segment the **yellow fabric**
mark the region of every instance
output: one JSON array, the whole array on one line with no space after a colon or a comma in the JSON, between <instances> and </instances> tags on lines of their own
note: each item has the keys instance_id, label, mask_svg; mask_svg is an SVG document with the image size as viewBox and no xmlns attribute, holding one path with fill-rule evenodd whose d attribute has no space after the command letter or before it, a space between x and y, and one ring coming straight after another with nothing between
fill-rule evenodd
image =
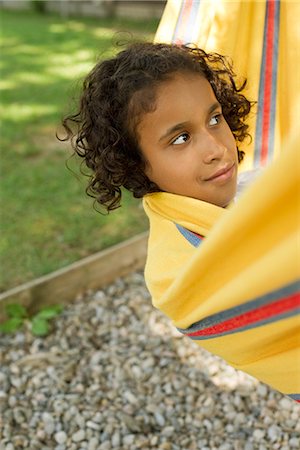
<instances>
[{"instance_id":1,"label":"yellow fabric","mask_svg":"<svg viewBox=\"0 0 300 450\"><path fill-rule=\"evenodd\" d=\"M300 278L299 244L300 200L299 180L300 162L298 145L299 139L295 138L287 143L282 154L241 197L238 202L226 210L198 200L167 193L149 194L144 197L144 207L150 221L150 232L145 277L148 288L153 298L153 304L170 318L176 327L186 329L200 320L258 298L292 283ZM222 357L233 366L254 376L286 394L300 393L300 349L299 316L293 316L240 332L198 341L199 345ZM206 237L196 249L178 231L176 223Z\"/></svg>"},{"instance_id":2,"label":"yellow fabric","mask_svg":"<svg viewBox=\"0 0 300 450\"><path fill-rule=\"evenodd\" d=\"M248 98L254 101L259 101L259 90L263 61L262 57L264 44L268 38L264 35L267 1L223 0L168 0L167 4L155 37L156 42L194 43L208 52L214 51L229 56L234 61L234 67L239 79L248 78L248 84L245 93ZM290 133L295 118L300 116L300 68L300 29L299 25L300 9L300 2L285 0L269 0L269 9L275 4L278 8L279 22L278 37L275 36L274 47L279 44L278 55L274 59L272 69L272 77L276 75L276 81L272 87L272 95L276 98L274 106L275 121L272 126L270 141L270 161L280 153L284 140ZM259 164L255 163L253 154L255 145L256 120L257 120L256 110L249 119L250 133L253 138L251 143L243 143L240 147L247 153L245 158L240 170L247 170ZM183 7L191 11L186 20L179 21L183 13ZM263 109L262 103L258 108ZM259 147L257 151L263 150Z\"/></svg>"}]
</instances>

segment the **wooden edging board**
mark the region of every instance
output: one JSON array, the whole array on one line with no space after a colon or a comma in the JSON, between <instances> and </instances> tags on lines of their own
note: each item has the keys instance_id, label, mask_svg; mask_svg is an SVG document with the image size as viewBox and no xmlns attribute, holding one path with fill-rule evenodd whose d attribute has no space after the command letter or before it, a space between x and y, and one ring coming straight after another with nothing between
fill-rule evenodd
<instances>
[{"instance_id":1,"label":"wooden edging board","mask_svg":"<svg viewBox=\"0 0 300 450\"><path fill-rule=\"evenodd\" d=\"M26 307L31 312L35 312L43 306L54 304L65 304L75 299L78 295L88 291L98 289L108 284L118 277L123 276L135 270L141 269L145 265L146 256L148 233L146 232L125 241L109 248L94 254L57 271L24 284L0 294L0 321L5 317L5 305L12 303L18 303Z\"/></svg>"}]
</instances>

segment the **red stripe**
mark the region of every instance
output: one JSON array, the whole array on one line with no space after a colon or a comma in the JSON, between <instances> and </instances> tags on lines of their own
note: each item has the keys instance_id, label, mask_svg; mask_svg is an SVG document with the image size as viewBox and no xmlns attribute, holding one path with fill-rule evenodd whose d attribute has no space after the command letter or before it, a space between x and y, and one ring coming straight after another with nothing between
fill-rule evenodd
<instances>
[{"instance_id":1,"label":"red stripe","mask_svg":"<svg viewBox=\"0 0 300 450\"><path fill-rule=\"evenodd\" d=\"M268 151L268 146L270 127L270 112L271 106L272 84L273 58L273 54L275 22L275 0L269 0L268 3L267 33L266 36L266 55L264 63L265 65L265 86L263 104L263 120L262 139L261 160L262 165L267 161Z\"/></svg>"},{"instance_id":2,"label":"red stripe","mask_svg":"<svg viewBox=\"0 0 300 450\"><path fill-rule=\"evenodd\" d=\"M181 31L182 29L185 30L187 25L190 13L192 6L193 0L183 0L183 8L181 12L180 24L177 30L176 29L176 34L179 36L181 36ZM183 43L181 39L180 38L176 38L175 43L177 44L181 44Z\"/></svg>"},{"instance_id":3,"label":"red stripe","mask_svg":"<svg viewBox=\"0 0 300 450\"><path fill-rule=\"evenodd\" d=\"M277 301L254 310L240 315L208 328L190 333L186 334L191 337L196 336L205 336L217 334L230 331L241 328L261 320L269 318L283 313L293 309L300 305L300 297L299 293L295 293L288 297Z\"/></svg>"},{"instance_id":4,"label":"red stripe","mask_svg":"<svg viewBox=\"0 0 300 450\"><path fill-rule=\"evenodd\" d=\"M192 231L189 230L191 233L197 237L202 240L204 239L204 236L196 233Z\"/></svg>"}]
</instances>

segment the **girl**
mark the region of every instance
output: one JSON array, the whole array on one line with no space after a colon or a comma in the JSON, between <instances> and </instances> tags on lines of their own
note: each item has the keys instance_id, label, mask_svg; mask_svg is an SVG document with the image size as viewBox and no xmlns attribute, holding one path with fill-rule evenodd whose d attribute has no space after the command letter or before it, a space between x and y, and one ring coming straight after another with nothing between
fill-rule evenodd
<instances>
[{"instance_id":1,"label":"girl","mask_svg":"<svg viewBox=\"0 0 300 450\"><path fill-rule=\"evenodd\" d=\"M237 143L242 142L248 135L245 121L252 105L241 92L245 86L245 81L239 89L235 84L233 70L225 58L217 54L208 54L197 48L164 44L138 43L130 46L111 60L100 62L85 79L78 113L64 119L64 125L70 138L76 137L74 148L93 172L87 191L103 206L109 211L119 206L122 186L131 191L138 199L149 193L163 191L189 196L225 207L234 197L236 186L237 164L243 159L244 153L237 148ZM192 140L193 154L188 156L186 151ZM198 152L202 160L199 168L195 163L199 160Z\"/></svg>"},{"instance_id":2,"label":"girl","mask_svg":"<svg viewBox=\"0 0 300 450\"><path fill-rule=\"evenodd\" d=\"M299 266L296 253L297 246L296 169L293 156L288 156L266 172L235 207L230 207L236 193L238 164L245 156L239 145L248 136L246 120L252 105L242 93L246 85L237 86L232 68L222 55L208 54L196 47L141 43L131 45L112 59L99 63L85 79L78 113L65 118L63 124L76 150L92 173L87 191L109 212L120 205L122 186L131 191L135 197L142 198L150 223L150 230L145 278L155 306L168 315L178 329L210 351L222 357L235 367L245 371L296 399L300 399L299 354L299 331L296 313L299 302ZM280 203L281 214L276 213ZM296 148L295 142L289 146ZM211 238L203 240L209 234Z\"/></svg>"}]
</instances>

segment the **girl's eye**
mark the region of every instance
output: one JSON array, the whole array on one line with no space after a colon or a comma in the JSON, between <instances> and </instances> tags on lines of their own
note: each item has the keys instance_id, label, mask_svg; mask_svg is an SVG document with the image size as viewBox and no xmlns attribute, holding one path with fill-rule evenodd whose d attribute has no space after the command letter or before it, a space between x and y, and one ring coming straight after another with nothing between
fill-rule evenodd
<instances>
[{"instance_id":1,"label":"girl's eye","mask_svg":"<svg viewBox=\"0 0 300 450\"><path fill-rule=\"evenodd\" d=\"M219 113L215 115L210 119L209 124L210 125L214 126L215 125L219 124L222 118L222 114L220 113Z\"/></svg>"},{"instance_id":2,"label":"girl's eye","mask_svg":"<svg viewBox=\"0 0 300 450\"><path fill-rule=\"evenodd\" d=\"M171 144L174 145L178 145L183 144L188 141L189 137L189 134L187 133L183 133L175 139Z\"/></svg>"}]
</instances>

